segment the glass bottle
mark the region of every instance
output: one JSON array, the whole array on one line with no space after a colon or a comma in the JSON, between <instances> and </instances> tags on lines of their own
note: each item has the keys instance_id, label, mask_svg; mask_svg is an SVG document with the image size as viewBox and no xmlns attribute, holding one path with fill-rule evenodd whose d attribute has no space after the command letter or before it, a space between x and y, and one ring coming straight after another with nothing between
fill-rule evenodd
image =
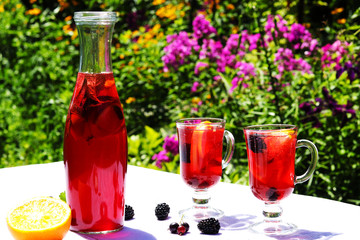
<instances>
[{"instance_id":1,"label":"glass bottle","mask_svg":"<svg viewBox=\"0 0 360 240\"><path fill-rule=\"evenodd\" d=\"M111 50L112 35L117 15L113 12L75 12L74 19L78 30L80 41L80 65L76 83L66 121L64 140L64 162L66 174L66 199L72 210L71 230L83 233L103 233L122 230L124 221L124 211L125 201L124 197L125 177L127 169L127 134L122 106L120 102L112 71Z\"/></svg>"}]
</instances>

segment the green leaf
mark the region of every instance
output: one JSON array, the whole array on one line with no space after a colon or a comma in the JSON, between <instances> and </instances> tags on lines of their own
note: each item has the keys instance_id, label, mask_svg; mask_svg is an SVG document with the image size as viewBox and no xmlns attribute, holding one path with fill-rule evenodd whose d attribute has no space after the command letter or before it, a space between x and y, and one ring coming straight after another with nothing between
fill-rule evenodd
<instances>
[{"instance_id":1,"label":"green leaf","mask_svg":"<svg viewBox=\"0 0 360 240\"><path fill-rule=\"evenodd\" d=\"M64 191L60 193L59 196L60 199L66 202L66 192Z\"/></svg>"}]
</instances>

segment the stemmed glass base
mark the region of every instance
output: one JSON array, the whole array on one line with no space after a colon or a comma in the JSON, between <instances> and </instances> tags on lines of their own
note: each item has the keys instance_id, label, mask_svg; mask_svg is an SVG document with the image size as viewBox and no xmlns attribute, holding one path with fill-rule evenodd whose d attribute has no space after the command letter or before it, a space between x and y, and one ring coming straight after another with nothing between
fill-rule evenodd
<instances>
[{"instance_id":1,"label":"stemmed glass base","mask_svg":"<svg viewBox=\"0 0 360 240\"><path fill-rule=\"evenodd\" d=\"M296 231L297 229L296 225L289 223L283 222L281 218L282 212L283 211L279 203L275 202L265 202L265 206L263 210L264 220L261 222L256 223L250 226L249 229L254 232L266 235L287 235L292 233Z\"/></svg>"},{"instance_id":2,"label":"stemmed glass base","mask_svg":"<svg viewBox=\"0 0 360 240\"><path fill-rule=\"evenodd\" d=\"M256 223L250 226L249 229L254 232L266 235L287 235L292 233L296 231L297 228L296 225L290 223L280 222L276 223L272 222L268 222L264 220L264 221Z\"/></svg>"},{"instance_id":3,"label":"stemmed glass base","mask_svg":"<svg viewBox=\"0 0 360 240\"><path fill-rule=\"evenodd\" d=\"M214 208L209 205L210 200L210 196L208 193L207 189L204 189L200 190L195 190L193 196L193 206L187 209L186 209L179 211L179 215L182 217L196 221L200 221L204 219L210 218L212 217L217 219L222 217L225 214L222 210Z\"/></svg>"}]
</instances>

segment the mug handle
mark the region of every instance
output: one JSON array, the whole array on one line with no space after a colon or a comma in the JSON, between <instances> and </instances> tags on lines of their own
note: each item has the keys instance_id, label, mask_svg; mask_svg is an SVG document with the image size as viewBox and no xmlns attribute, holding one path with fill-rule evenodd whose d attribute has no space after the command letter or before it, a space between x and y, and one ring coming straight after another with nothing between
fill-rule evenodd
<instances>
[{"instance_id":1,"label":"mug handle","mask_svg":"<svg viewBox=\"0 0 360 240\"><path fill-rule=\"evenodd\" d=\"M231 159L233 155L235 146L235 142L234 137L231 132L230 132L226 130L224 132L224 137L226 141L226 148L225 155L222 161L222 167L223 169L227 167L228 166Z\"/></svg>"},{"instance_id":2,"label":"mug handle","mask_svg":"<svg viewBox=\"0 0 360 240\"><path fill-rule=\"evenodd\" d=\"M297 145L296 148L303 147L305 147L310 150L311 156L311 162L309 167L305 173L303 175L299 176L295 176L295 179L294 184L302 183L308 180L313 174L315 170L318 159L318 151L315 145L315 144L308 140L302 139L301 139L297 141Z\"/></svg>"}]
</instances>

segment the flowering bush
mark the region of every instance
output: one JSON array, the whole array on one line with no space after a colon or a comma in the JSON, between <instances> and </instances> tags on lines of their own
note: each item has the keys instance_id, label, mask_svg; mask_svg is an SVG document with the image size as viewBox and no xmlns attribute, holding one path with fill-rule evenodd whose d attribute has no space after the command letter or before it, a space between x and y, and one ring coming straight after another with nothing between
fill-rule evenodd
<instances>
[{"instance_id":1,"label":"flowering bush","mask_svg":"<svg viewBox=\"0 0 360 240\"><path fill-rule=\"evenodd\" d=\"M351 0L346 1L346 7L341 0L327 1L308 1L305 6L303 1L275 1L253 0L247 1L225 0L187 1L175 0L103 1L95 0L86 2L78 0L36 1L3 0L0 4L0 23L3 27L0 33L0 141L0 167L62 160L62 140L64 123L74 86L79 58L79 43L76 27L72 17L75 11L86 9L116 11L119 20L115 28L112 47L113 69L120 98L123 104L129 139L129 164L179 173L179 155L176 150L175 121L180 118L201 116L226 118L226 128L234 134L236 141L235 155L223 174L223 181L246 184L248 171L245 145L242 128L249 125L271 123L289 123L299 126L299 137L314 141L319 149L320 159L315 175L308 183L297 186L296 192L359 204L360 187L357 183L360 172L359 156L360 152L359 104L360 100L359 14L360 10L359 1ZM297 166L298 173L305 172L307 155L301 154L304 158Z\"/></svg>"}]
</instances>

